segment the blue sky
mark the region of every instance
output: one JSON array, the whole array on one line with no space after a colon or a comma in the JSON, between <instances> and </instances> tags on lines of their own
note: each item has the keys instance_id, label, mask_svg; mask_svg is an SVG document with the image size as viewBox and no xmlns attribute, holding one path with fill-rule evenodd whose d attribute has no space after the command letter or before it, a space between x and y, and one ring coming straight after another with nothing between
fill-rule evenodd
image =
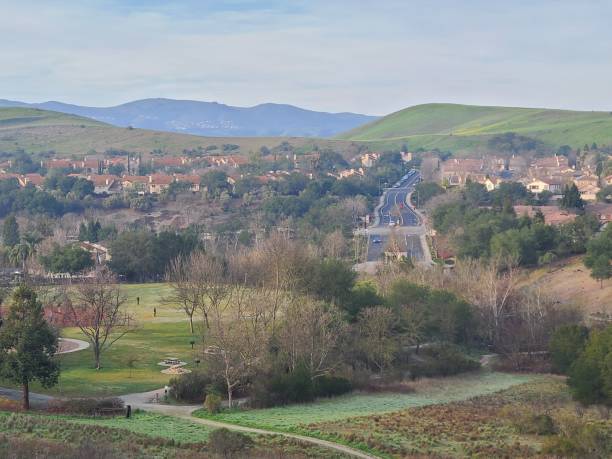
<instances>
[{"instance_id":1,"label":"blue sky","mask_svg":"<svg viewBox=\"0 0 612 459\"><path fill-rule=\"evenodd\" d=\"M14 1L0 0L1 57L0 98L32 101L59 100L75 104L108 106L140 98L163 97L216 101L244 107L266 102L288 103L317 110L385 114L417 103L438 102L566 108L586 110L612 110L612 32L608 23L612 15L612 2L592 0L587 2L557 0L507 1L480 0L448 1L384 0L211 1L79 0Z\"/></svg>"}]
</instances>

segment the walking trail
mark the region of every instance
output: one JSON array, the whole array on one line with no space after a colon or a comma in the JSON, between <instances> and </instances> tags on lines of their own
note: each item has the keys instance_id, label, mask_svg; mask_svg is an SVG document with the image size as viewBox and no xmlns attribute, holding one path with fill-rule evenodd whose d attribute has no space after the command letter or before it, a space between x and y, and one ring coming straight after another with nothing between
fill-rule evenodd
<instances>
[{"instance_id":1,"label":"walking trail","mask_svg":"<svg viewBox=\"0 0 612 459\"><path fill-rule=\"evenodd\" d=\"M133 409L137 408L148 411L171 416L187 420L193 423L201 424L213 428L226 428L231 430L262 435L277 435L322 447L328 448L344 454L363 459L374 459L376 457L356 449L340 444L316 438L294 434L276 431L247 427L216 421L194 417L192 413L196 410L201 408L201 405L169 405L157 403L156 400L161 400L164 396L164 388L150 392L124 395L120 397L127 405L131 405Z\"/></svg>"},{"instance_id":2,"label":"walking trail","mask_svg":"<svg viewBox=\"0 0 612 459\"><path fill-rule=\"evenodd\" d=\"M340 453L363 459L373 459L377 457L359 450L337 443L312 437L289 433L248 427L206 419L194 417L193 412L201 408L201 405L172 405L159 403L159 400L163 400L166 390L162 388L151 392L128 394L120 397L126 405L131 405L132 409L139 409L186 420L192 423L199 424L213 428L226 428L230 430L261 435L277 435L333 450ZM31 392L30 397L32 406L44 408L54 397ZM0 396L16 400L21 400L21 392L17 390L0 388ZM74 352L86 348L86 343L81 341L80 343L73 343L65 349L61 350L60 353ZM487 368L494 355L487 355L482 357L481 363ZM79 344L79 349L74 348L75 344Z\"/></svg>"}]
</instances>

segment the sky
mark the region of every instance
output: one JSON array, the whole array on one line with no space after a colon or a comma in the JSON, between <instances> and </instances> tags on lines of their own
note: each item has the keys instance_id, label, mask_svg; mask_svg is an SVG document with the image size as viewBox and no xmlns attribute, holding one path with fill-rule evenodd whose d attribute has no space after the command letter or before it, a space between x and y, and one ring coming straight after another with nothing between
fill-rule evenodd
<instances>
[{"instance_id":1,"label":"sky","mask_svg":"<svg viewBox=\"0 0 612 459\"><path fill-rule=\"evenodd\" d=\"M346 111L382 115L416 104L437 102L598 110L612 110L612 27L612 2L593 0L583 2L559 0L260 0L193 1L131 0L0 0L0 57L0 98L33 102L55 100L82 105L110 106L138 99L156 97L213 101L242 107L269 102L286 103L310 109L335 112Z\"/></svg>"}]
</instances>

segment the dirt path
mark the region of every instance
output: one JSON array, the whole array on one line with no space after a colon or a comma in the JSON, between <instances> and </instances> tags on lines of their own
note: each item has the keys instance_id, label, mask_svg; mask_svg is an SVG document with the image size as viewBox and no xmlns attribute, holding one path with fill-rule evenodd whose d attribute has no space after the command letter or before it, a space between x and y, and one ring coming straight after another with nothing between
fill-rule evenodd
<instances>
[{"instance_id":1,"label":"dirt path","mask_svg":"<svg viewBox=\"0 0 612 459\"><path fill-rule=\"evenodd\" d=\"M263 435L276 435L327 448L355 457L363 459L375 459L376 457L356 449L340 444L312 437L276 431L254 428L194 417L192 414L195 410L200 409L202 405L168 405L156 403L156 399L162 399L164 395L164 389L149 392L136 394L130 394L120 397L127 404L131 405L133 409L138 408L144 410L187 420L191 422L214 428L226 428L230 430Z\"/></svg>"}]
</instances>

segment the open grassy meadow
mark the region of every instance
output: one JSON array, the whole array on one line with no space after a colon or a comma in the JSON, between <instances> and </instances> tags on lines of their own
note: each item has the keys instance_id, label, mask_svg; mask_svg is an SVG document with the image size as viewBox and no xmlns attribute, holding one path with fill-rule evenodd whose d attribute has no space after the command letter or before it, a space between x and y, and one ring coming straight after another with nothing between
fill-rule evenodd
<instances>
[{"instance_id":1,"label":"open grassy meadow","mask_svg":"<svg viewBox=\"0 0 612 459\"><path fill-rule=\"evenodd\" d=\"M576 148L588 143L609 144L612 140L612 115L607 112L586 112L548 109L486 106L474 106L455 104L425 104L404 109L341 135L337 138L358 141L366 141L381 145L399 145L403 142L408 144L410 148L436 148L456 150L485 148L489 138L494 135L512 132L538 139L552 147L557 147L566 144Z\"/></svg>"},{"instance_id":2,"label":"open grassy meadow","mask_svg":"<svg viewBox=\"0 0 612 459\"><path fill-rule=\"evenodd\" d=\"M562 378L551 376L537 376L527 383L514 386L499 392L445 404L435 404L407 409L380 415L370 415L342 420L312 424L305 427L308 432L368 450L383 457L542 457L543 449L550 448L548 452L558 451L552 448L558 438L555 433L562 431L569 425L596 425L600 432L612 434L612 421L603 417L594 409L584 411L578 416L567 387ZM576 457L568 451L562 457ZM557 457L554 453L543 457Z\"/></svg>"},{"instance_id":3,"label":"open grassy meadow","mask_svg":"<svg viewBox=\"0 0 612 459\"><path fill-rule=\"evenodd\" d=\"M423 379L414 384L415 389L414 393L351 394L330 399L320 400L314 403L293 405L263 409L226 411L212 417L203 410L197 411L196 415L236 424L273 430L300 431L309 424L341 420L359 416L392 412L407 408L446 403L492 393L529 381L533 377L527 376L483 371L453 377L434 379Z\"/></svg>"},{"instance_id":4,"label":"open grassy meadow","mask_svg":"<svg viewBox=\"0 0 612 459\"><path fill-rule=\"evenodd\" d=\"M117 458L186 458L195 459L212 457L207 441L212 429L202 425L173 417L136 411L130 420L122 417L110 418L90 418L70 416L8 413L0 411L0 457L22 457L80 458L84 457ZM268 436L250 435L254 442L253 447L248 450L248 457L314 457L345 457L339 454L330 453L327 449L305 444L278 436ZM17 456L8 456L9 451Z\"/></svg>"}]
</instances>

